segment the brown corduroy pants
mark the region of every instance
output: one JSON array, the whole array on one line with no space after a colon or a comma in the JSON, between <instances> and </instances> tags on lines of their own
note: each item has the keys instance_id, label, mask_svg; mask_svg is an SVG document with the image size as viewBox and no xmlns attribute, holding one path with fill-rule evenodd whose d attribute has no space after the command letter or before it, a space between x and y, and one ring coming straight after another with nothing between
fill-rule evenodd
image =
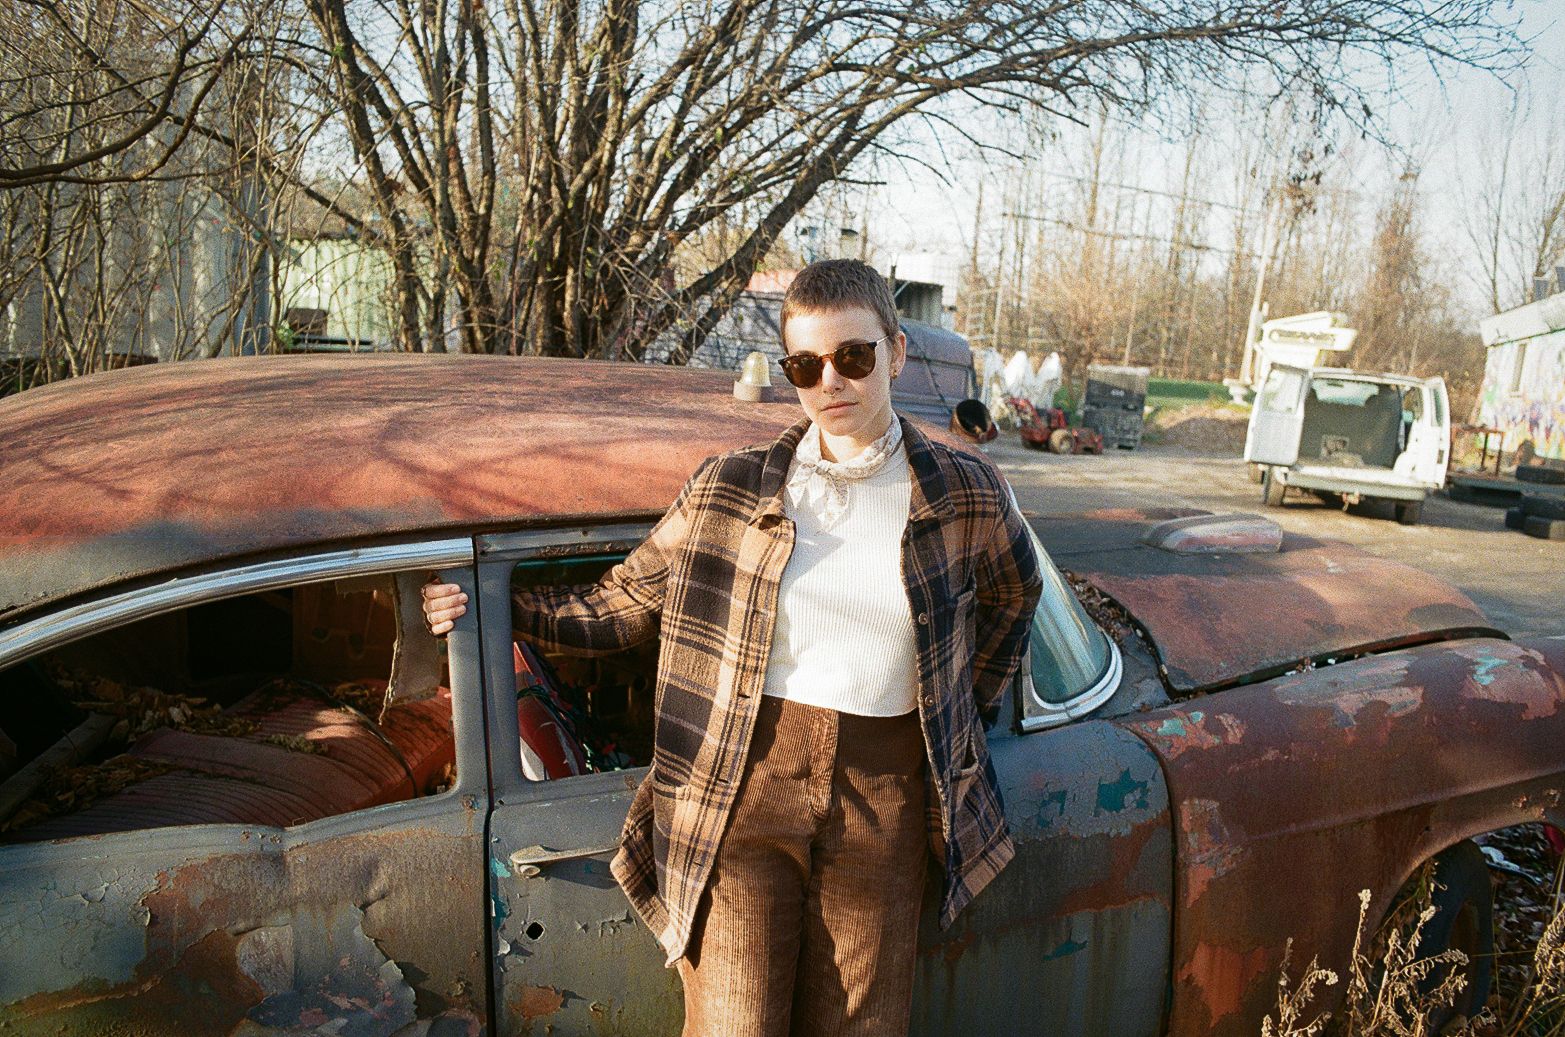
<instances>
[{"instance_id":1,"label":"brown corduroy pants","mask_svg":"<svg viewBox=\"0 0 1565 1037\"><path fill-rule=\"evenodd\" d=\"M742 784L697 915L691 949L678 965L685 991L685 1037L904 1037L908 1030L919 912L926 866L925 751L917 713L887 718L859 716L768 697L762 700Z\"/></svg>"}]
</instances>

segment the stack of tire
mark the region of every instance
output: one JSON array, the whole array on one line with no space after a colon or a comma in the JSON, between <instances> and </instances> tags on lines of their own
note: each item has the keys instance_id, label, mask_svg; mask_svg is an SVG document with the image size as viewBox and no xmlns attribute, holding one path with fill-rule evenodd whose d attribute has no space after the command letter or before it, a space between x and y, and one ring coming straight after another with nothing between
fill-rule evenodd
<instances>
[{"instance_id":1,"label":"stack of tire","mask_svg":"<svg viewBox=\"0 0 1565 1037\"><path fill-rule=\"evenodd\" d=\"M1543 486L1565 486L1565 469L1536 463L1517 466L1516 476L1519 481L1540 486L1539 492L1524 491L1519 505L1508 509L1505 519L1505 525L1541 539L1565 540L1565 492L1550 492L1542 490Z\"/></svg>"}]
</instances>

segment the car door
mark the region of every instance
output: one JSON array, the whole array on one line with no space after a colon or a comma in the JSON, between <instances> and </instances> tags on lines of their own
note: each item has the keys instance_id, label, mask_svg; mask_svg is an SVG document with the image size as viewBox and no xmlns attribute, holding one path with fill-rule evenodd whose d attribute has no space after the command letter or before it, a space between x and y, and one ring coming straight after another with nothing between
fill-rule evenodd
<instances>
[{"instance_id":1,"label":"car door","mask_svg":"<svg viewBox=\"0 0 1565 1037\"><path fill-rule=\"evenodd\" d=\"M510 589L519 571L535 570L534 581L581 583L639 543L650 523L497 535L479 539L479 607L484 644L494 803L489 817L488 862L493 983L497 1030L501 1034L677 1033L682 1022L682 996L675 971L665 968L658 944L637 917L608 869L635 790L648 768L638 761L621 769L528 781L521 767L515 647L511 636ZM630 712L650 723L649 698ZM611 691L601 685L594 689L596 707ZM650 696L650 685L640 685L637 692Z\"/></svg>"},{"instance_id":2,"label":"car door","mask_svg":"<svg viewBox=\"0 0 1565 1037\"><path fill-rule=\"evenodd\" d=\"M205 726L156 727L130 740L123 754L86 767L68 793L104 796L90 806L5 832L0 852L0 1028L67 1034L117 1031L190 1034L311 1030L373 1037L414 1028L487 1030L483 821L488 798L476 621L465 618L449 638L449 695L438 684L438 646L408 639L419 623L415 589L432 567L473 589L472 540L459 539L322 553L171 580L22 624L0 633L0 675L39 682L66 665L122 665L165 628L179 631L168 643L188 646L191 670L253 653L206 686L256 688L222 711L187 696L168 708L181 721L196 713ZM385 684L379 721L343 702L357 684L300 676L304 665L349 667L364 654L367 625L333 623L330 610L343 601L395 613L396 645L381 639L392 672ZM107 680L93 709L111 707L153 690ZM254 644L268 636L275 632L282 676L256 670ZM128 758L154 775L118 792L103 785ZM269 735L264 727L300 719L326 717ZM278 822L211 820L248 811ZM415 656L437 665L414 682ZM92 833L32 841L73 826ZM161 819L151 827L137 822L138 812ZM380 801L344 812L341 803ZM141 713L121 713L135 729ZM408 699L394 702L399 679Z\"/></svg>"},{"instance_id":3,"label":"car door","mask_svg":"<svg viewBox=\"0 0 1565 1037\"><path fill-rule=\"evenodd\" d=\"M1305 400L1309 382L1309 370L1283 365L1272 365L1252 408L1245 449L1245 459L1253 463L1286 467L1294 464L1298 459Z\"/></svg>"},{"instance_id":4,"label":"car door","mask_svg":"<svg viewBox=\"0 0 1565 1037\"><path fill-rule=\"evenodd\" d=\"M1449 403L1446 386L1442 377L1427 378L1417 390L1420 397L1421 406L1410 427L1406 452L1411 458L1410 475L1431 487L1444 485L1448 464L1450 437Z\"/></svg>"}]
</instances>

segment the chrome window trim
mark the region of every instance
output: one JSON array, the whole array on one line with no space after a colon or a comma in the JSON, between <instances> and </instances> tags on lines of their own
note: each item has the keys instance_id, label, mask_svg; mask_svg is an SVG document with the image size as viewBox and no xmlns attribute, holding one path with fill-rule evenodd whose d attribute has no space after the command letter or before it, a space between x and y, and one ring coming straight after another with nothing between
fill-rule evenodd
<instances>
[{"instance_id":1,"label":"chrome window trim","mask_svg":"<svg viewBox=\"0 0 1565 1037\"><path fill-rule=\"evenodd\" d=\"M550 527L478 536L476 541L479 560L486 562L501 561L518 561L537 558L565 558L587 553L612 553L621 551L627 554L647 538L655 524L651 521L621 522L590 526Z\"/></svg>"},{"instance_id":2,"label":"chrome window trim","mask_svg":"<svg viewBox=\"0 0 1565 1037\"><path fill-rule=\"evenodd\" d=\"M1117 689L1123 675L1123 659L1117 644L1099 630L1109 649L1109 658L1105 669L1096 682L1079 695L1063 703L1047 703L1039 696L1031 676L1030 665L1021 674L1027 695L1024 707L1025 714L1020 725L1024 733L1061 725L1086 715L1110 698Z\"/></svg>"},{"instance_id":3,"label":"chrome window trim","mask_svg":"<svg viewBox=\"0 0 1565 1037\"><path fill-rule=\"evenodd\" d=\"M123 592L66 608L0 632L0 668L99 629L121 625L180 607L285 586L399 570L472 564L474 556L474 541L465 537L413 543L337 550L283 560L254 563L216 572L172 579L164 583Z\"/></svg>"},{"instance_id":4,"label":"chrome window trim","mask_svg":"<svg viewBox=\"0 0 1565 1037\"><path fill-rule=\"evenodd\" d=\"M1095 682L1075 696L1061 703L1045 702L1038 693L1032 678L1030 648L1025 654L1019 669L1026 694L1022 701L1023 716L1020 722L1020 730L1024 733L1060 725L1085 715L1111 697L1117 689L1123 674L1123 661L1117 645L1082 609L1088 628L1096 632L1109 649L1104 669ZM1073 595L1074 591L1053 563L1036 532L1024 519L1031 542L1042 553L1038 564L1053 567L1064 594ZM1013 489L1007 481L1006 486L1011 505L1019 516L1022 512ZM1039 610L1046 607L1041 598L1029 623L1029 633Z\"/></svg>"}]
</instances>

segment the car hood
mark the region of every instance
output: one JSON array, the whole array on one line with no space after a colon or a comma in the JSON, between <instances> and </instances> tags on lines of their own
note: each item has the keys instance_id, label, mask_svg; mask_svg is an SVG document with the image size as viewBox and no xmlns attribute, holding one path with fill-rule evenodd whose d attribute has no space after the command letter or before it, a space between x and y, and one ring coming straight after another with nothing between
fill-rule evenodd
<instances>
[{"instance_id":1,"label":"car hood","mask_svg":"<svg viewBox=\"0 0 1565 1037\"><path fill-rule=\"evenodd\" d=\"M1149 532L1161 522L1204 513L1171 509L1112 509L1062 517L1028 516L1057 565L1083 578L1124 607L1151 639L1172 690L1190 693L1269 678L1292 669L1374 651L1454 637L1503 636L1473 602L1448 583L1421 571L1343 543L1283 532L1276 551L1253 553L1176 553L1144 542Z\"/></svg>"}]
</instances>

